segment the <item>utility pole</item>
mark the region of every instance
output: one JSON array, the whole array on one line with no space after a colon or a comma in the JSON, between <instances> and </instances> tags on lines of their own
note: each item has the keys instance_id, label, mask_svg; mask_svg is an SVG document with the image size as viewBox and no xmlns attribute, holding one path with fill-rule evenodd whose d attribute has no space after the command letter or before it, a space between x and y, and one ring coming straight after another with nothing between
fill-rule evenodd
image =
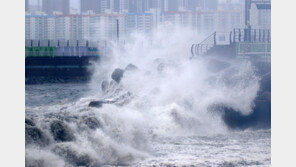
<instances>
[{"instance_id":1,"label":"utility pole","mask_svg":"<svg viewBox=\"0 0 296 167\"><path fill-rule=\"evenodd\" d=\"M245 25L247 28L250 23L250 12L251 4L252 0L245 0Z\"/></svg>"}]
</instances>

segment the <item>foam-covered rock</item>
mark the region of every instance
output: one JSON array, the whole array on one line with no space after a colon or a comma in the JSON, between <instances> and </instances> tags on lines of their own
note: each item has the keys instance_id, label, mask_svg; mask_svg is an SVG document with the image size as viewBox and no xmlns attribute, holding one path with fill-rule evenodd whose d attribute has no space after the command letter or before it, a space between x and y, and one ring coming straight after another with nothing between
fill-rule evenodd
<instances>
[{"instance_id":1,"label":"foam-covered rock","mask_svg":"<svg viewBox=\"0 0 296 167\"><path fill-rule=\"evenodd\" d=\"M125 69L125 71L133 71L138 69L138 67L133 64L128 64Z\"/></svg>"},{"instance_id":2,"label":"foam-covered rock","mask_svg":"<svg viewBox=\"0 0 296 167\"><path fill-rule=\"evenodd\" d=\"M57 121L53 121L50 125L50 130L53 137L55 141L60 142L72 141L76 139L75 138L70 129L64 122L56 120Z\"/></svg>"},{"instance_id":3,"label":"foam-covered rock","mask_svg":"<svg viewBox=\"0 0 296 167\"><path fill-rule=\"evenodd\" d=\"M28 118L25 118L25 124L32 126L35 126L35 123L33 122L34 121Z\"/></svg>"},{"instance_id":4,"label":"foam-covered rock","mask_svg":"<svg viewBox=\"0 0 296 167\"><path fill-rule=\"evenodd\" d=\"M45 133L40 130L40 129L35 126L33 126L26 124L25 127L25 142L26 146L28 144L37 144L41 146L44 146L48 144L49 143L49 139L48 138L45 134Z\"/></svg>"},{"instance_id":5,"label":"foam-covered rock","mask_svg":"<svg viewBox=\"0 0 296 167\"><path fill-rule=\"evenodd\" d=\"M120 82L123 76L124 72L124 70L117 68L113 71L113 72L111 76L112 79L118 83Z\"/></svg>"},{"instance_id":6,"label":"foam-covered rock","mask_svg":"<svg viewBox=\"0 0 296 167\"><path fill-rule=\"evenodd\" d=\"M101 108L103 105L104 104L106 103L103 101L91 101L88 106L91 107Z\"/></svg>"},{"instance_id":7,"label":"foam-covered rock","mask_svg":"<svg viewBox=\"0 0 296 167\"><path fill-rule=\"evenodd\" d=\"M85 118L83 122L91 129L93 129L100 128L102 126L100 122L94 117L87 117L89 118Z\"/></svg>"},{"instance_id":8,"label":"foam-covered rock","mask_svg":"<svg viewBox=\"0 0 296 167\"><path fill-rule=\"evenodd\" d=\"M93 160L88 155L84 153L80 153L77 151L76 151L69 146L67 145L58 145L53 148L53 152L64 158L66 161L76 166L90 166Z\"/></svg>"},{"instance_id":9,"label":"foam-covered rock","mask_svg":"<svg viewBox=\"0 0 296 167\"><path fill-rule=\"evenodd\" d=\"M109 84L108 81L103 81L101 84L101 88L104 93L108 88Z\"/></svg>"}]
</instances>

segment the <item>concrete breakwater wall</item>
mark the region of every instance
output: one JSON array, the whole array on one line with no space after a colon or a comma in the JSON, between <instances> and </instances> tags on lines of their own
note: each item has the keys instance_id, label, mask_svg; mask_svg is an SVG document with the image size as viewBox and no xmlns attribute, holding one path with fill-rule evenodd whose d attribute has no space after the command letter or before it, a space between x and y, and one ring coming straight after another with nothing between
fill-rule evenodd
<instances>
[{"instance_id":1,"label":"concrete breakwater wall","mask_svg":"<svg viewBox=\"0 0 296 167\"><path fill-rule=\"evenodd\" d=\"M90 77L93 71L93 67L92 64L97 61L101 58L98 56L55 56L56 57L48 56L28 56L25 60L25 70L26 84L42 83L55 82L72 82L87 81Z\"/></svg>"}]
</instances>

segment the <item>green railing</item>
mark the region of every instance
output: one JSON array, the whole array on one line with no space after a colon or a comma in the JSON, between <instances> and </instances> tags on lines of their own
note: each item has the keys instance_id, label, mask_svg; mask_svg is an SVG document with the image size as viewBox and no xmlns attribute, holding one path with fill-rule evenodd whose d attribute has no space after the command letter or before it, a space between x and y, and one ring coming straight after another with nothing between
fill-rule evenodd
<instances>
[{"instance_id":1,"label":"green railing","mask_svg":"<svg viewBox=\"0 0 296 167\"><path fill-rule=\"evenodd\" d=\"M271 43L265 42L266 43L260 42L253 43L247 42L237 42L236 45L236 54L239 56L255 56L253 55L260 56L271 56Z\"/></svg>"},{"instance_id":2,"label":"green railing","mask_svg":"<svg viewBox=\"0 0 296 167\"><path fill-rule=\"evenodd\" d=\"M97 48L91 47L65 47L41 46L34 46L30 47L25 47L25 57L29 57L27 56L33 57L31 56L37 57L48 56L52 57L57 56L98 56L99 54L99 52Z\"/></svg>"},{"instance_id":3,"label":"green railing","mask_svg":"<svg viewBox=\"0 0 296 167\"><path fill-rule=\"evenodd\" d=\"M56 47L25 47L25 55L26 57L31 56L49 56L54 57L56 54Z\"/></svg>"}]
</instances>

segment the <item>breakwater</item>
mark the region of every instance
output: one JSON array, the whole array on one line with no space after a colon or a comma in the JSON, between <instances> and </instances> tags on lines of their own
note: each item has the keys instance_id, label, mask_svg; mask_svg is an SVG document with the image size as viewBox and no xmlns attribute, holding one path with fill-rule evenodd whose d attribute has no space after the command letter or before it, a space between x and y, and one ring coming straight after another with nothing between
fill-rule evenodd
<instances>
[{"instance_id":1,"label":"breakwater","mask_svg":"<svg viewBox=\"0 0 296 167\"><path fill-rule=\"evenodd\" d=\"M100 57L98 56L54 56L55 57L49 56L28 56L25 60L25 70L26 84L42 83L55 82L74 82L85 81L89 80L93 70L92 65L94 62L99 61Z\"/></svg>"}]
</instances>

